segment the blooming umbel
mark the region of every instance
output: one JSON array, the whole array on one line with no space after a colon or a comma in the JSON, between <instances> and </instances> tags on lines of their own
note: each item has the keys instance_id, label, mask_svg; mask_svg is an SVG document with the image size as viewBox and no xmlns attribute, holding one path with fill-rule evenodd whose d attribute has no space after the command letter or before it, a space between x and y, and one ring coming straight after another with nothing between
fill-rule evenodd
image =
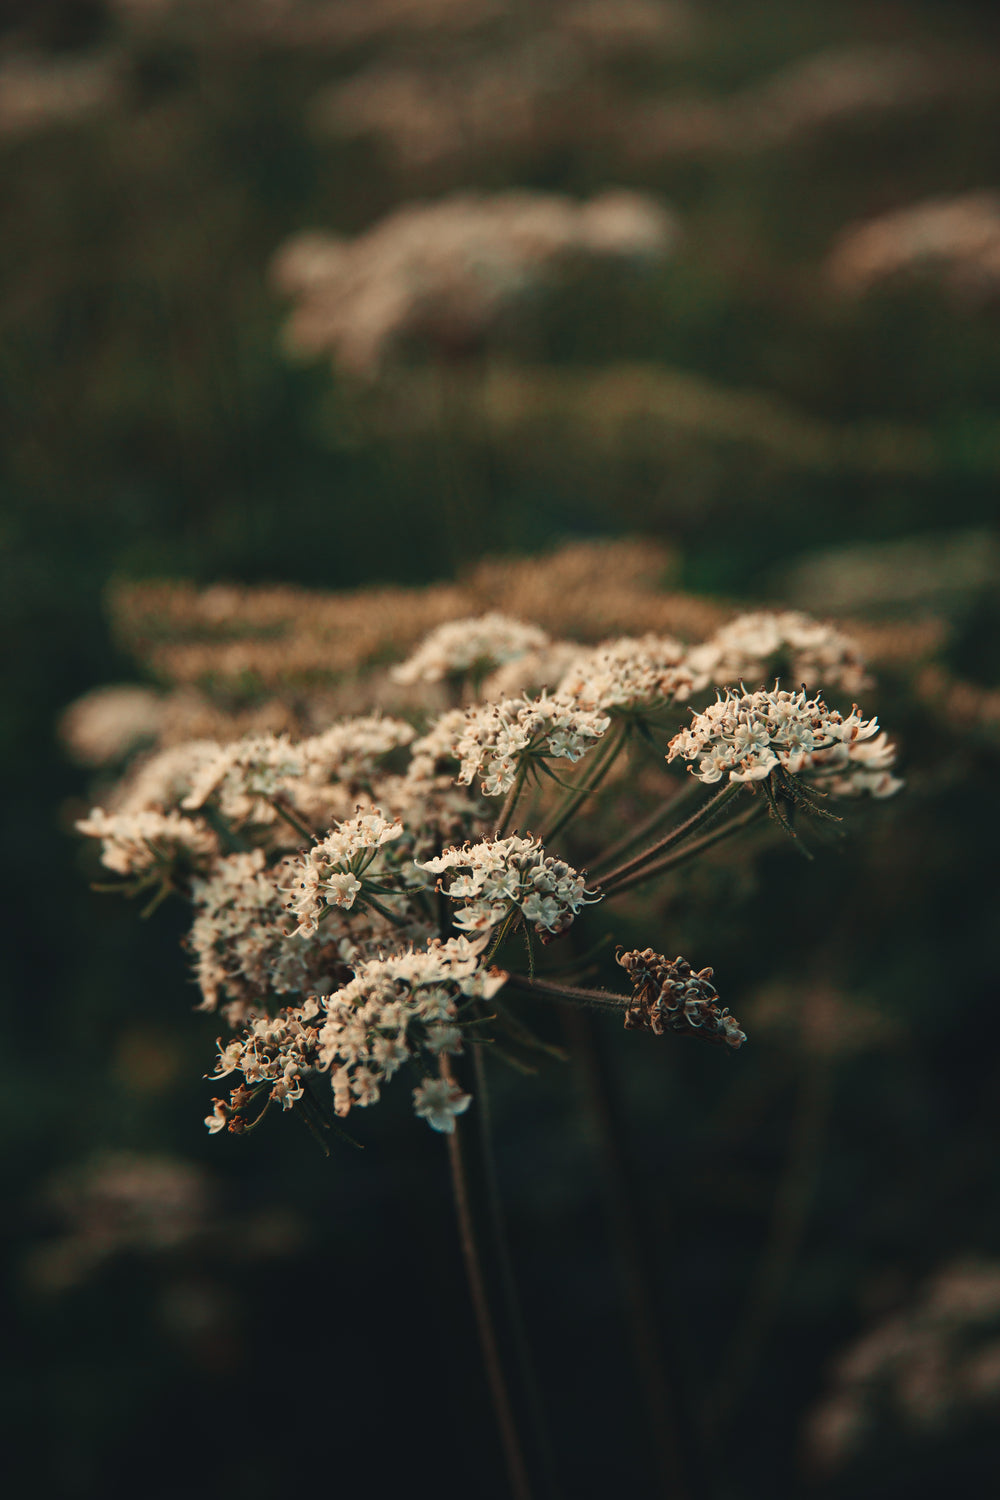
<instances>
[{"instance_id":1,"label":"blooming umbel","mask_svg":"<svg viewBox=\"0 0 1000 1500\"><path fill-rule=\"evenodd\" d=\"M308 936L286 932L283 884L292 861L286 860L269 869L261 848L219 858L209 874L194 881L191 889L194 917L186 945L193 960L195 979L203 996L199 1009L210 1011L221 1009L232 1026L252 1014L264 1013L273 997L301 996L330 985L330 979L341 965L346 940L353 948L386 941L393 925L377 915L366 912L334 932L325 928Z\"/></svg>"},{"instance_id":2,"label":"blooming umbel","mask_svg":"<svg viewBox=\"0 0 1000 1500\"><path fill-rule=\"evenodd\" d=\"M232 1096L228 1109L217 1100L215 1113L206 1122L211 1134L222 1128L220 1121L232 1116L237 1123L229 1126L238 1130L243 1122L239 1112L242 1104L265 1086L269 1087L269 1100L279 1101L283 1109L290 1109L303 1095L303 1075L315 1066L316 1027L310 1024L319 1014L319 1001L311 998L300 1008L282 1010L275 1016L256 1017L251 1020L241 1036L221 1047L213 1078L221 1078L240 1071L245 1085ZM246 1093L246 1100L236 1096Z\"/></svg>"},{"instance_id":3,"label":"blooming umbel","mask_svg":"<svg viewBox=\"0 0 1000 1500\"><path fill-rule=\"evenodd\" d=\"M547 855L538 839L514 836L447 850L439 857L417 864L423 870L448 877L443 887L456 908L453 925L470 932L485 932L517 913L541 935L553 937L566 930L583 905L599 900L600 896L587 890L585 877L563 861Z\"/></svg>"},{"instance_id":4,"label":"blooming umbel","mask_svg":"<svg viewBox=\"0 0 1000 1500\"><path fill-rule=\"evenodd\" d=\"M298 920L295 934L308 935L316 932L320 920L331 907L351 908L365 883L364 877L383 845L402 836L403 828L399 820L390 822L376 810L339 823L331 833L294 862L290 871L292 884L284 888L291 898L285 906Z\"/></svg>"},{"instance_id":5,"label":"blooming umbel","mask_svg":"<svg viewBox=\"0 0 1000 1500\"><path fill-rule=\"evenodd\" d=\"M215 1078L239 1075L228 1100L217 1099L206 1122L210 1131L251 1129L272 1102L298 1111L317 1135L355 1108L372 1105L399 1070L410 1069L414 1112L438 1132L451 1133L471 1100L449 1059L486 1041L515 1064L545 1045L512 1009L491 1000L506 982L521 996L595 1005L624 1016L628 1028L695 1033L735 1049L746 1039L703 970L645 948L618 958L632 980L633 996L564 984L535 950L566 931L589 904L623 895L735 834L766 809L791 833L794 808L823 816L822 795L887 797L901 785L891 772L896 752L874 720L829 707L816 692L726 688L706 707L700 694L724 671L793 664L812 680L843 688L861 680L861 656L837 630L791 612L742 616L693 649L655 626L593 645L550 638L548 631L499 612L443 624L432 610L433 631L395 674L408 684L465 676L464 690L482 696L421 726L374 712L323 725L330 701L321 697L272 722L307 725L308 736L255 732L222 744L203 738L167 746L128 769L110 804L81 822L128 894L152 889L151 907L171 895L190 902L193 917L186 941L203 1010L220 1013L235 1032L221 1047ZM696 784L721 785L672 826L678 779L643 755L688 698L700 709L666 747L666 760L690 763ZM561 855L566 834L600 873L597 886ZM505 680L539 686L535 696L492 695ZM765 795L733 814L742 786L759 782ZM566 587L591 594L594 581L571 572ZM272 599L276 619L299 600ZM513 832L530 818L543 837ZM527 974L514 967L525 947Z\"/></svg>"},{"instance_id":6,"label":"blooming umbel","mask_svg":"<svg viewBox=\"0 0 1000 1500\"><path fill-rule=\"evenodd\" d=\"M285 342L291 351L304 354L330 353L341 367L370 380L416 345L444 354L477 349L571 265L589 262L635 267L668 257L678 236L675 219L666 207L648 196L617 189L582 204L555 194L521 190L489 195L461 191L438 201L405 203L352 241L313 232L298 236L281 248L274 264L274 281L295 303Z\"/></svg>"},{"instance_id":7,"label":"blooming umbel","mask_svg":"<svg viewBox=\"0 0 1000 1500\"><path fill-rule=\"evenodd\" d=\"M608 715L579 707L568 698L542 696L536 699L510 699L494 704L482 704L467 711L460 724L455 720L452 754L460 761L459 783L470 785L477 775L482 777L482 791L488 796L499 796L509 791L521 769L545 759L564 759L575 764L605 733L611 724Z\"/></svg>"},{"instance_id":8,"label":"blooming umbel","mask_svg":"<svg viewBox=\"0 0 1000 1500\"><path fill-rule=\"evenodd\" d=\"M877 719L863 720L856 705L847 719L817 696L809 698L804 690L794 693L779 689L749 693L730 689L693 718L691 725L672 738L666 755L669 762L679 757L698 764L693 774L708 785L726 778L732 782L751 782L766 779L777 766L792 775L807 774L823 787L840 795L869 791L876 797L890 796L902 783L887 774L896 752L879 731Z\"/></svg>"},{"instance_id":9,"label":"blooming umbel","mask_svg":"<svg viewBox=\"0 0 1000 1500\"><path fill-rule=\"evenodd\" d=\"M93 808L88 817L75 824L79 832L102 840L102 864L124 877L142 874L158 864L168 866L180 858L191 864L205 864L219 853L216 835L203 825L173 812L164 814L151 810L134 812L108 813L100 808Z\"/></svg>"},{"instance_id":10,"label":"blooming umbel","mask_svg":"<svg viewBox=\"0 0 1000 1500\"><path fill-rule=\"evenodd\" d=\"M547 646L550 638L541 629L497 613L490 613L482 616L446 622L430 633L412 655L392 671L393 678L400 683L437 682L445 678L467 673L479 678L489 671Z\"/></svg>"},{"instance_id":11,"label":"blooming umbel","mask_svg":"<svg viewBox=\"0 0 1000 1500\"><path fill-rule=\"evenodd\" d=\"M190 791L180 804L184 810L199 810L210 800L216 802L222 815L236 823L274 821L277 815L271 800L283 791L289 779L300 777L303 768L301 756L292 746L287 736L252 736L218 748L216 755L196 772Z\"/></svg>"},{"instance_id":12,"label":"blooming umbel","mask_svg":"<svg viewBox=\"0 0 1000 1500\"><path fill-rule=\"evenodd\" d=\"M583 708L611 715L652 709L672 700L686 698L696 684L683 644L673 638L649 635L636 639L626 637L610 641L578 655L559 682L557 696L571 701Z\"/></svg>"},{"instance_id":13,"label":"blooming umbel","mask_svg":"<svg viewBox=\"0 0 1000 1500\"><path fill-rule=\"evenodd\" d=\"M443 1056L462 1052L463 1024L476 1018L476 1006L491 999L508 979L503 971L485 968L480 959L487 940L473 941L461 936L446 941L433 940L425 947L357 963L352 980L331 995L309 997L302 1006L281 1011L277 1017L252 1017L240 1035L220 1047L215 1079L239 1072L244 1080L231 1094L229 1103L216 1099L214 1113L205 1121L210 1131L246 1129L246 1107L262 1092L286 1109L304 1099L308 1075L328 1072L337 1116L378 1102L382 1087L406 1064L437 1070ZM414 1109L437 1131L454 1131L454 1117L466 1108L471 1099L444 1078L427 1077L414 1092Z\"/></svg>"},{"instance_id":14,"label":"blooming umbel","mask_svg":"<svg viewBox=\"0 0 1000 1500\"><path fill-rule=\"evenodd\" d=\"M617 962L626 970L633 985L634 996L625 1016L625 1029L645 1029L661 1036L666 1029L704 1037L708 1040L738 1049L747 1037L727 1008L718 1006L718 993L710 982L714 969L705 968L696 973L688 962L680 957L672 961L650 949L618 953Z\"/></svg>"},{"instance_id":15,"label":"blooming umbel","mask_svg":"<svg viewBox=\"0 0 1000 1500\"><path fill-rule=\"evenodd\" d=\"M703 686L706 680L718 685L765 680L782 675L797 683L813 687L835 687L852 694L872 685L856 643L840 630L797 611L761 611L741 615L728 622L703 643L690 649L687 656L688 667Z\"/></svg>"},{"instance_id":16,"label":"blooming umbel","mask_svg":"<svg viewBox=\"0 0 1000 1500\"><path fill-rule=\"evenodd\" d=\"M325 782L334 779L353 784L368 782L381 761L395 750L409 745L416 735L413 727L404 721L378 715L369 715L346 720L301 742L296 748L301 759L305 780L312 782Z\"/></svg>"},{"instance_id":17,"label":"blooming umbel","mask_svg":"<svg viewBox=\"0 0 1000 1500\"><path fill-rule=\"evenodd\" d=\"M323 1002L326 1018L319 1032L319 1066L329 1070L336 1112L343 1117L354 1106L376 1103L381 1088L407 1061L434 1067L442 1055L462 1052L462 1021L476 1001L487 1001L506 983L507 973L482 967L481 957L487 938L473 941L461 935L445 942L434 940L425 947L358 964L353 981ZM414 1097L416 1110L437 1130L453 1131L455 1116L469 1101L447 1112L448 1123L440 1123L447 1094L437 1095L427 1079ZM436 1104L421 1109L429 1086Z\"/></svg>"}]
</instances>

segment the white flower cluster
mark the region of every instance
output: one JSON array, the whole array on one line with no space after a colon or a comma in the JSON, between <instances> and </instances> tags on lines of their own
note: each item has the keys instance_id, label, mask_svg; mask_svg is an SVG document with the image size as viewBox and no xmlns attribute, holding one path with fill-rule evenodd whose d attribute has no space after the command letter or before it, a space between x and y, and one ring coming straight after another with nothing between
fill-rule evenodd
<instances>
[{"instance_id":1,"label":"white flower cluster","mask_svg":"<svg viewBox=\"0 0 1000 1500\"><path fill-rule=\"evenodd\" d=\"M268 871L263 850L256 849L218 859L207 876L193 881L192 894L195 915L187 941L202 999L199 1009L212 1012L222 1007L231 1025L240 1022L249 1011L265 1007L272 995L303 994L329 986L328 973L338 965L338 933L327 933L323 939L286 934L282 928L284 909L280 883L291 862L287 861ZM380 936L384 937L389 924L380 921Z\"/></svg>"},{"instance_id":2,"label":"white flower cluster","mask_svg":"<svg viewBox=\"0 0 1000 1500\"><path fill-rule=\"evenodd\" d=\"M320 734L301 741L295 748L301 760L303 777L310 782L327 782L335 779L353 784L368 781L381 760L395 749L409 745L414 738L415 730L405 721L376 715L348 719L334 725Z\"/></svg>"},{"instance_id":3,"label":"white flower cluster","mask_svg":"<svg viewBox=\"0 0 1000 1500\"><path fill-rule=\"evenodd\" d=\"M481 686L481 696L488 701L507 699L520 696L536 696L546 689L553 690L580 655L583 648L577 643L569 641L553 641L546 646L529 652L499 667L484 680Z\"/></svg>"},{"instance_id":4,"label":"white flower cluster","mask_svg":"<svg viewBox=\"0 0 1000 1500\"><path fill-rule=\"evenodd\" d=\"M900 790L905 782L891 773L896 759L896 748L884 731L869 739L842 740L824 749L818 749L811 754L808 768L810 777L826 792L837 797L856 797L867 793L877 799L885 799Z\"/></svg>"},{"instance_id":5,"label":"white flower cluster","mask_svg":"<svg viewBox=\"0 0 1000 1500\"><path fill-rule=\"evenodd\" d=\"M215 1099L213 1115L205 1121L210 1131L245 1128L241 1112L259 1087L271 1084L270 1096L288 1109L304 1095L303 1077L313 1071L329 1071L335 1112L343 1118L354 1108L377 1103L382 1087L408 1062L428 1069L444 1056L462 1051L461 1011L469 1002L488 1001L504 984L508 975L480 964L486 937L474 942L462 936L445 941L433 940L425 947L359 963L350 982L328 997L311 996L301 1007L284 1010L276 1017L253 1017L240 1036L220 1048L215 1079L241 1072L243 1080L227 1102ZM472 1100L443 1075L425 1078L413 1092L414 1111L436 1130L448 1133Z\"/></svg>"},{"instance_id":6,"label":"white flower cluster","mask_svg":"<svg viewBox=\"0 0 1000 1500\"><path fill-rule=\"evenodd\" d=\"M318 1016L320 1007L316 998L309 998L302 1007L280 1011L277 1016L260 1016L250 1020L242 1036L220 1047L219 1059L212 1078L222 1078L240 1071L249 1090L270 1084L270 1098L280 1101L283 1109L288 1109L303 1096L302 1075L315 1067L317 1027L307 1024ZM228 1107L222 1100L215 1099L213 1115L205 1120L210 1133L216 1133L238 1118L239 1099L234 1097Z\"/></svg>"},{"instance_id":7,"label":"white flower cluster","mask_svg":"<svg viewBox=\"0 0 1000 1500\"><path fill-rule=\"evenodd\" d=\"M511 699L495 704L481 704L467 710L460 721L448 714L449 725L455 725L452 754L461 762L457 782L469 785L477 775L482 777L482 791L491 797L508 792L526 758L579 760L609 728L610 718L591 709L580 707L567 698L542 696L535 699Z\"/></svg>"},{"instance_id":8,"label":"white flower cluster","mask_svg":"<svg viewBox=\"0 0 1000 1500\"><path fill-rule=\"evenodd\" d=\"M330 352L343 367L371 380L412 344L425 344L446 354L476 348L531 296L550 283L561 267L580 260L647 264L667 257L677 236L674 218L664 206L647 196L619 189L581 204L554 194L524 190L488 195L462 191L436 202L408 202L352 241L314 232L298 236L281 249L273 267L276 284L297 303L285 339L292 350L307 354Z\"/></svg>"},{"instance_id":9,"label":"white flower cluster","mask_svg":"<svg viewBox=\"0 0 1000 1500\"><path fill-rule=\"evenodd\" d=\"M459 1009L464 1002L490 999L506 982L505 972L484 969L479 959L488 939L473 941L459 936L445 942L431 941L425 949L401 953L359 964L350 983L323 1002L326 1018L319 1032L318 1065L330 1071L336 1114L345 1116L354 1104L364 1106L377 1102L381 1088L405 1063L425 1053L427 1061L462 1051ZM470 1099L444 1080L427 1079L414 1093L415 1110L438 1131L454 1131L454 1117L468 1106Z\"/></svg>"},{"instance_id":10,"label":"white flower cluster","mask_svg":"<svg viewBox=\"0 0 1000 1500\"><path fill-rule=\"evenodd\" d=\"M437 682L457 674L469 673L480 676L495 668L546 647L550 641L547 634L539 628L494 612L482 616L446 622L431 632L407 660L392 669L392 677L400 683Z\"/></svg>"},{"instance_id":11,"label":"white flower cluster","mask_svg":"<svg viewBox=\"0 0 1000 1500\"><path fill-rule=\"evenodd\" d=\"M640 638L620 638L579 653L558 684L556 697L571 700L583 708L610 714L651 709L669 701L686 698L695 686L703 686L708 679L704 676L699 683L693 674L683 644L672 638L649 634Z\"/></svg>"},{"instance_id":12,"label":"white flower cluster","mask_svg":"<svg viewBox=\"0 0 1000 1500\"><path fill-rule=\"evenodd\" d=\"M140 745L156 741L164 718L164 697L151 689L129 684L101 687L89 692L71 704L60 717L59 728L60 738L71 757L80 764L92 767L110 766L125 761Z\"/></svg>"},{"instance_id":13,"label":"white flower cluster","mask_svg":"<svg viewBox=\"0 0 1000 1500\"><path fill-rule=\"evenodd\" d=\"M972 304L994 297L1000 277L1000 195L993 191L978 191L953 197L927 199L846 228L840 235L827 261L828 276L841 292L863 294L882 283L899 279L938 280L953 297Z\"/></svg>"},{"instance_id":14,"label":"white flower cluster","mask_svg":"<svg viewBox=\"0 0 1000 1500\"><path fill-rule=\"evenodd\" d=\"M120 812L135 812L147 810L177 810L192 790L199 773L218 756L220 746L215 740L197 739L169 746L135 763L114 794L114 810Z\"/></svg>"},{"instance_id":15,"label":"white flower cluster","mask_svg":"<svg viewBox=\"0 0 1000 1500\"><path fill-rule=\"evenodd\" d=\"M414 741L411 746L411 758L407 773L408 780L421 784L433 781L444 773L452 780L458 757L457 746L464 733L467 720L466 709L456 708L447 711L434 720L425 734Z\"/></svg>"},{"instance_id":16,"label":"white flower cluster","mask_svg":"<svg viewBox=\"0 0 1000 1500\"><path fill-rule=\"evenodd\" d=\"M218 841L214 833L203 825L175 812L162 813L154 810L109 813L100 808L93 808L87 818L77 822L76 829L87 836L102 839L102 863L117 874L131 876L143 874L157 864L169 865L179 858L193 864L204 864L218 855Z\"/></svg>"},{"instance_id":17,"label":"white flower cluster","mask_svg":"<svg viewBox=\"0 0 1000 1500\"><path fill-rule=\"evenodd\" d=\"M329 835L311 848L301 857L289 862L292 884L283 888L291 898L285 908L299 920L294 935L314 935L325 911L333 906L350 909L363 886L363 877L383 845L402 836L403 828L399 820L391 822L376 810L339 823Z\"/></svg>"},{"instance_id":18,"label":"white flower cluster","mask_svg":"<svg viewBox=\"0 0 1000 1500\"><path fill-rule=\"evenodd\" d=\"M238 824L249 822L271 823L277 815L269 800L283 791L288 779L301 776L303 768L302 756L286 736L261 735L248 737L216 749L216 754L195 772L190 791L180 804L184 810L199 810L210 800L216 801L223 816Z\"/></svg>"},{"instance_id":19,"label":"white flower cluster","mask_svg":"<svg viewBox=\"0 0 1000 1500\"><path fill-rule=\"evenodd\" d=\"M708 785L727 777L732 782L751 782L764 779L779 765L792 774L807 773L836 795L850 795L868 791L879 798L891 795L902 783L888 774L896 751L879 730L877 719L862 720L857 705L846 719L817 696L809 698L803 689L794 694L785 690L748 692L729 689L669 742L667 761L680 757L697 765L696 776Z\"/></svg>"},{"instance_id":20,"label":"white flower cluster","mask_svg":"<svg viewBox=\"0 0 1000 1500\"><path fill-rule=\"evenodd\" d=\"M709 682L721 685L747 681L762 681L778 674L799 685L837 687L850 694L871 686L858 646L844 633L799 611L743 613L722 627L705 642L690 649L686 659L699 687Z\"/></svg>"},{"instance_id":21,"label":"white flower cluster","mask_svg":"<svg viewBox=\"0 0 1000 1500\"><path fill-rule=\"evenodd\" d=\"M485 933L516 911L540 933L555 936L566 930L581 907L602 898L587 890L585 877L564 862L547 855L538 839L513 836L447 850L439 857L419 863L419 868L433 874L450 873L445 893L456 906L455 926L467 931Z\"/></svg>"}]
</instances>

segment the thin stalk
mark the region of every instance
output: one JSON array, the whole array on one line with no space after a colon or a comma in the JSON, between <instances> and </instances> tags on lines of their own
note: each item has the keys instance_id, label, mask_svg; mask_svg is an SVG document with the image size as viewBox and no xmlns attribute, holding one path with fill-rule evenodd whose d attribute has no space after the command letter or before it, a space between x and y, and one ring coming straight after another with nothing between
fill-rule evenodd
<instances>
[{"instance_id":1,"label":"thin stalk","mask_svg":"<svg viewBox=\"0 0 1000 1500\"><path fill-rule=\"evenodd\" d=\"M404 916L394 913L366 890L362 890L360 898L363 903L371 907L397 928L408 926L408 919Z\"/></svg>"},{"instance_id":2,"label":"thin stalk","mask_svg":"<svg viewBox=\"0 0 1000 1500\"><path fill-rule=\"evenodd\" d=\"M609 864L623 854L634 844L653 833L661 822L691 800L698 792L702 784L692 775L676 796L654 809L652 813L611 844L602 854L592 872L595 878L599 878L599 872L602 866Z\"/></svg>"},{"instance_id":3,"label":"thin stalk","mask_svg":"<svg viewBox=\"0 0 1000 1500\"><path fill-rule=\"evenodd\" d=\"M701 854L713 845L722 841L760 818L766 809L764 803L755 803L752 807L721 827L708 833L639 871L607 894L611 896L619 896L647 880L660 875Z\"/></svg>"},{"instance_id":4,"label":"thin stalk","mask_svg":"<svg viewBox=\"0 0 1000 1500\"><path fill-rule=\"evenodd\" d=\"M614 886L661 854L672 848L698 829L719 817L729 803L744 790L743 784L730 782L718 791L714 796L683 823L676 827L660 841L613 870L599 883L605 894L609 894Z\"/></svg>"},{"instance_id":5,"label":"thin stalk","mask_svg":"<svg viewBox=\"0 0 1000 1500\"><path fill-rule=\"evenodd\" d=\"M484 1277L473 1226L467 1179L457 1123L456 1129L447 1137L450 1171L461 1245L489 1385L504 1452L513 1500L532 1500L525 1463L499 1355L496 1333L487 1297Z\"/></svg>"},{"instance_id":6,"label":"thin stalk","mask_svg":"<svg viewBox=\"0 0 1000 1500\"><path fill-rule=\"evenodd\" d=\"M820 1153L832 1101L834 1069L828 1056L816 1056L802 1078L792 1129L788 1159L775 1196L767 1240L744 1308L725 1358L710 1414L716 1438L721 1439L742 1399L776 1317L803 1238Z\"/></svg>"},{"instance_id":7,"label":"thin stalk","mask_svg":"<svg viewBox=\"0 0 1000 1500\"><path fill-rule=\"evenodd\" d=\"M545 1470L549 1490L554 1499L559 1493L554 1451L549 1432L544 1403L528 1339L515 1277L500 1189L494 1149L485 1059L481 1048L475 1045L472 1049L475 1075L476 1098L479 1114L481 1156L487 1206L506 1313L522 1381L532 1420L536 1445Z\"/></svg>"},{"instance_id":8,"label":"thin stalk","mask_svg":"<svg viewBox=\"0 0 1000 1500\"><path fill-rule=\"evenodd\" d=\"M270 804L279 815L296 831L311 843L316 837L315 832L282 797L275 796L269 799Z\"/></svg>"},{"instance_id":9,"label":"thin stalk","mask_svg":"<svg viewBox=\"0 0 1000 1500\"><path fill-rule=\"evenodd\" d=\"M564 828L584 800L597 790L614 763L627 738L628 726L623 724L617 732L611 732L591 766L592 776L590 781L568 795L540 836L542 841L546 843Z\"/></svg>"},{"instance_id":10,"label":"thin stalk","mask_svg":"<svg viewBox=\"0 0 1000 1500\"><path fill-rule=\"evenodd\" d=\"M528 768L526 760L522 762L516 773L515 778L507 793L494 829L494 838L497 839L503 836L506 831L524 786Z\"/></svg>"},{"instance_id":11,"label":"thin stalk","mask_svg":"<svg viewBox=\"0 0 1000 1500\"><path fill-rule=\"evenodd\" d=\"M631 1002L630 997L615 992L551 983L544 980L517 974L510 974L506 982L506 988L521 992L536 998L565 1002L622 1014Z\"/></svg>"}]
</instances>

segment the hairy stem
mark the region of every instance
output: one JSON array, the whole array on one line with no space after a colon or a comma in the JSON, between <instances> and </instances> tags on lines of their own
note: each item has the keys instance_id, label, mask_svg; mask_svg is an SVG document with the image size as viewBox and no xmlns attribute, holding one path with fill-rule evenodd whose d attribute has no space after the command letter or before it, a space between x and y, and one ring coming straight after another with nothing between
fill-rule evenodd
<instances>
[{"instance_id":1,"label":"hairy stem","mask_svg":"<svg viewBox=\"0 0 1000 1500\"><path fill-rule=\"evenodd\" d=\"M628 731L624 723L617 731L610 732L590 767L591 777L590 781L569 793L546 826L540 837L543 842L548 842L566 826L584 800L597 790L616 760L625 743Z\"/></svg>"},{"instance_id":2,"label":"hairy stem","mask_svg":"<svg viewBox=\"0 0 1000 1500\"><path fill-rule=\"evenodd\" d=\"M565 985L517 974L510 974L506 982L506 988L521 992L533 997L623 1013L631 1002L630 997L614 992Z\"/></svg>"},{"instance_id":3,"label":"hairy stem","mask_svg":"<svg viewBox=\"0 0 1000 1500\"><path fill-rule=\"evenodd\" d=\"M310 843L314 841L316 837L315 831L306 823L292 806L281 795L269 798L270 804L279 815L296 831Z\"/></svg>"},{"instance_id":4,"label":"hairy stem","mask_svg":"<svg viewBox=\"0 0 1000 1500\"><path fill-rule=\"evenodd\" d=\"M371 907L394 926L400 928L408 926L408 919L404 916L394 913L368 891L363 889L359 899L365 904Z\"/></svg>"},{"instance_id":5,"label":"hairy stem","mask_svg":"<svg viewBox=\"0 0 1000 1500\"><path fill-rule=\"evenodd\" d=\"M703 826L719 817L729 803L744 790L743 784L729 782L683 823L676 827L662 839L609 873L601 882L601 888L607 895L632 874L672 848Z\"/></svg>"},{"instance_id":6,"label":"hairy stem","mask_svg":"<svg viewBox=\"0 0 1000 1500\"><path fill-rule=\"evenodd\" d=\"M642 839L651 836L663 821L690 801L700 790L701 783L693 775L673 798L659 806L632 828L627 830L604 851L591 873L598 879L601 868L610 864Z\"/></svg>"},{"instance_id":7,"label":"hairy stem","mask_svg":"<svg viewBox=\"0 0 1000 1500\"><path fill-rule=\"evenodd\" d=\"M616 886L609 896L619 896L647 880L660 875L703 853L709 848L761 818L766 810L764 802L757 802L743 813L721 827L712 831L645 867Z\"/></svg>"}]
</instances>

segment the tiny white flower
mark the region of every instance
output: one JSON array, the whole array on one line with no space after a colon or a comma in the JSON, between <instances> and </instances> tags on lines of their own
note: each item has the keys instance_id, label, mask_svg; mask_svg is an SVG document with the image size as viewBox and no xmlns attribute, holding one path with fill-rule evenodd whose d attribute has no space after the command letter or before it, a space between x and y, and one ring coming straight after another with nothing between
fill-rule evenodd
<instances>
[{"instance_id":1,"label":"tiny white flower","mask_svg":"<svg viewBox=\"0 0 1000 1500\"><path fill-rule=\"evenodd\" d=\"M413 1092L414 1111L420 1117L426 1119L431 1128L438 1132L450 1134L454 1132L456 1117L467 1110L471 1102L471 1096L461 1092L457 1084L448 1079L426 1079Z\"/></svg>"}]
</instances>

